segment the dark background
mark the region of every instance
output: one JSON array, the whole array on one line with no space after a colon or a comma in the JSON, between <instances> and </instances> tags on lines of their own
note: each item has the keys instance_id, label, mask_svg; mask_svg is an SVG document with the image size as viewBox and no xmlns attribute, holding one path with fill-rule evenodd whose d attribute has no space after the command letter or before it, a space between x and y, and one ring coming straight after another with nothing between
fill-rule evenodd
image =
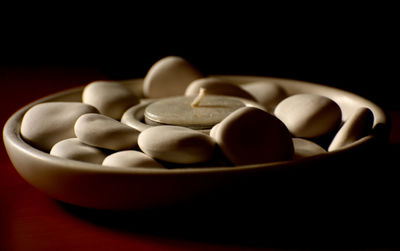
<instances>
[{"instance_id":1,"label":"dark background","mask_svg":"<svg viewBox=\"0 0 400 251\"><path fill-rule=\"evenodd\" d=\"M0 43L0 67L18 67L22 68L53 67L95 68L112 79L144 77L151 65L160 58L170 55L179 55L190 61L206 74L227 74L258 75L291 78L316 82L341 88L355 92L372 100L387 109L399 108L395 91L397 80L398 58L396 17L389 6L362 5L358 6L289 6L278 11L268 6L238 6L233 10L226 8L216 9L212 6L194 4L192 8L184 5L182 10L176 9L173 13L162 6L156 12L153 7L140 8L133 6L122 12L124 8L99 11L88 8L77 12L78 8L51 9L44 15L27 10L19 12L9 18L4 18Z\"/></svg>"},{"instance_id":2,"label":"dark background","mask_svg":"<svg viewBox=\"0 0 400 251\"><path fill-rule=\"evenodd\" d=\"M155 2L145 8L134 5L112 8L108 6L101 11L96 8L99 3L87 6L69 4L38 6L33 7L22 3L11 11L3 5L0 11L0 101L3 107L0 111L2 123L21 106L45 95L103 77L114 79L144 77L151 65L162 57L176 55L184 57L206 74L233 74L271 76L305 80L337 87L354 92L371 100L396 115L398 125L400 104L397 93L398 79L398 15L394 7L374 4L322 6L295 6L291 3L278 11L274 8L241 3L233 10L229 8L232 4L216 9L215 5L193 2L188 5L168 9ZM107 213L94 213L68 206L60 206L24 183L15 172L4 150L1 156L4 160L2 184L6 187L1 195L4 213L0 214L6 226L21 222L15 233L6 228L5 233L11 233L28 243L47 243L51 240L65 249L77 241L83 246L92 246L92 240L102 249L120 242L108 229L131 233L125 243L132 243L136 233L143 236L143 228L149 230L149 236L154 237L154 226L162 226L160 236L169 236L171 223L177 224L172 234L179 240L211 232L216 238L240 243L243 239L253 245L269 246L269 238L282 237L282 243L289 239L306 237L306 241L322 238L319 242L340 246L348 241L356 246L399 247L398 238L399 208L397 201L399 188L398 176L399 131L393 130L392 143L378 151L362 156L352 156L326 173L313 182L308 183L300 179L296 180L312 192L326 193L311 204L302 196L292 195L299 211L293 212L291 207L282 207L286 225L281 222L269 222L262 208L255 212L248 208L241 221L231 221L243 208L219 209L224 218L219 220L219 214L210 220L222 222L223 228L210 229L206 217L216 209L211 207L209 212L196 219L199 228L192 224L190 212L178 222L167 212L163 214L168 216L160 222L151 214L137 222L137 216L128 219L125 215L113 217ZM266 238L253 227L264 224L276 234ZM95 223L95 227L87 228L86 221ZM62 231L57 231L59 221L61 227L68 226ZM131 229L130 223L138 225L138 229ZM109 232L103 233L103 224ZM314 231L303 232L308 227ZM183 216L175 212L176 218ZM299 219L293 224L292 219Z\"/></svg>"}]
</instances>

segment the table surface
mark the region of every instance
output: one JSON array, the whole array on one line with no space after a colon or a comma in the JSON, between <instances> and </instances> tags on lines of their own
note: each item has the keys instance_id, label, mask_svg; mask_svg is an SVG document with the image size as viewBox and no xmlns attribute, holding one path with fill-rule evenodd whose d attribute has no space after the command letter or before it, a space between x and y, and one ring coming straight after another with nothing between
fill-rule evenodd
<instances>
[{"instance_id":1,"label":"table surface","mask_svg":"<svg viewBox=\"0 0 400 251\"><path fill-rule=\"evenodd\" d=\"M250 207L240 201L223 206L217 203L203 207L196 203L187 205L179 210L156 210L149 212L114 212L85 209L55 201L33 188L18 175L10 161L2 145L0 153L1 160L0 175L0 250L173 250L265 250L311 248L387 248L400 247L399 232L400 208L397 204L400 187L398 180L399 174L399 162L397 157L400 152L400 111L387 110L392 120L392 130L388 144L368 158L369 167L365 161L361 161L357 172L350 172L343 176L335 174L328 184L315 183L329 188L316 203L306 199L297 199L295 204L283 203L284 207L270 203L263 203L264 207ZM0 68L1 98L2 108L0 112L1 124L22 106L38 98L64 89L87 84L91 81L108 78L104 74L96 69L84 68ZM285 201L281 200L271 200L275 203ZM266 198L252 198L260 201Z\"/></svg>"}]
</instances>

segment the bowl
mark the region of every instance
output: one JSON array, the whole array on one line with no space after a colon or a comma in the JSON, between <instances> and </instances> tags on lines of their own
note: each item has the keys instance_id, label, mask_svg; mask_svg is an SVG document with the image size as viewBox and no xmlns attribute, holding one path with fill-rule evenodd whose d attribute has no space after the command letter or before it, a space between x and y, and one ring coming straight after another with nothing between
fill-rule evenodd
<instances>
[{"instance_id":1,"label":"bowl","mask_svg":"<svg viewBox=\"0 0 400 251\"><path fill-rule=\"evenodd\" d=\"M20 131L21 120L26 111L35 104L52 101L81 101L81 95L83 87L67 90L45 97L23 107L10 117L4 126L3 137L7 152L18 173L30 184L47 195L57 200L84 207L102 209L142 209L157 208L174 204L197 197L206 196L226 187L243 187L244 181L265 183L271 177L277 174L289 175L316 170L323 170L330 163L340 163L346 157L350 157L357 152L376 146L387 139L388 133L387 117L382 109L371 101L350 92L314 83L295 80L269 77L218 75L216 77L222 78L239 85L255 81L270 81L283 87L289 95L301 93L312 93L326 96L334 100L341 107L344 121L356 109L360 107L368 107L374 114L374 124L371 134L339 150L316 156L295 160L231 167L194 167L170 169L120 168L104 166L56 157L32 147L21 138ZM143 78L120 81L138 95L142 95L142 86ZM256 192L249 189L243 193Z\"/></svg>"}]
</instances>

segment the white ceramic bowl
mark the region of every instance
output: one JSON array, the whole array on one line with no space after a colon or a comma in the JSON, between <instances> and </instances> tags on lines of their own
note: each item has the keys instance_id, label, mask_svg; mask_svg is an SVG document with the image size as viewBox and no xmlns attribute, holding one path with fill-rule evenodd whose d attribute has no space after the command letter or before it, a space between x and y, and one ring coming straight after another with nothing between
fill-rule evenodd
<instances>
[{"instance_id":1,"label":"white ceramic bowl","mask_svg":"<svg viewBox=\"0 0 400 251\"><path fill-rule=\"evenodd\" d=\"M374 146L388 135L387 119L383 110L375 104L357 95L338 89L317 84L294 80L265 77L241 76L217 76L239 84L243 84L253 81L266 80L271 81L281 86L291 95L299 93L313 93L326 96L337 102L343 111L344 120L358 107L365 106L372 110L374 117L374 129L371 134L338 151L299 160L252 165L231 167L187 168L167 169L115 168L55 157L50 155L35 148L23 141L20 135L20 126L23 115L30 107L38 103L53 101L81 101L81 94L83 87L64 91L41 99L24 107L15 113L5 124L3 135L5 145L10 158L18 173L28 182L41 191L55 199L76 205L92 208L111 209L140 209L153 208L173 204L196 196L214 192L218 188L234 184L252 176L267 177L272 173L287 172L291 170L303 170L309 166L318 166L323 169L325 164L362 148ZM137 94L141 95L142 78L122 81Z\"/></svg>"}]
</instances>

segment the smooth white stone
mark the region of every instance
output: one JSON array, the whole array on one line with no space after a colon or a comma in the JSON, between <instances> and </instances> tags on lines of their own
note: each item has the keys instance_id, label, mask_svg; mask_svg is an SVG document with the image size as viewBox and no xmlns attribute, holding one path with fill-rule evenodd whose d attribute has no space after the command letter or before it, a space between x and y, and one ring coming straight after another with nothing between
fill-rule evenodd
<instances>
[{"instance_id":1,"label":"smooth white stone","mask_svg":"<svg viewBox=\"0 0 400 251\"><path fill-rule=\"evenodd\" d=\"M317 144L309 140L304 139L300 138L293 138L294 152L293 160L294 159L299 159L307 157L309 157L325 153L327 152L326 150Z\"/></svg>"},{"instance_id":2,"label":"smooth white stone","mask_svg":"<svg viewBox=\"0 0 400 251\"><path fill-rule=\"evenodd\" d=\"M228 82L224 80L212 77L203 78L192 81L185 91L185 96L196 96L199 92L201 88L205 89L206 94L220 95L231 96L239 97L255 101L255 98L249 93L243 89L239 86Z\"/></svg>"},{"instance_id":3,"label":"smooth white stone","mask_svg":"<svg viewBox=\"0 0 400 251\"><path fill-rule=\"evenodd\" d=\"M86 144L98 147L117 151L121 150L125 150L134 148L137 144L137 138L139 133L137 130L107 116L99 114L85 114L80 117L76 122L74 127L77 138L82 142Z\"/></svg>"},{"instance_id":4,"label":"smooth white stone","mask_svg":"<svg viewBox=\"0 0 400 251\"><path fill-rule=\"evenodd\" d=\"M94 163L97 164L101 164L106 156L104 152L96 147L90 146L81 142L76 138L70 138L61 141L55 144L51 149L50 154L56 156L68 159Z\"/></svg>"},{"instance_id":5,"label":"smooth white stone","mask_svg":"<svg viewBox=\"0 0 400 251\"><path fill-rule=\"evenodd\" d=\"M138 138L138 145L142 151L153 158L173 163L182 164L191 164L204 162L209 160L212 158L216 144L214 140L209 136L198 131L184 127L174 126L156 126L142 131Z\"/></svg>"},{"instance_id":6,"label":"smooth white stone","mask_svg":"<svg viewBox=\"0 0 400 251\"><path fill-rule=\"evenodd\" d=\"M124 112L130 107L139 103L139 100L130 89L123 85L117 82L113 81L94 81L86 86L83 91L82 96L82 102L93 106L97 108L100 113L115 119L119 120Z\"/></svg>"},{"instance_id":7,"label":"smooth white stone","mask_svg":"<svg viewBox=\"0 0 400 251\"><path fill-rule=\"evenodd\" d=\"M216 135L216 131L217 132L220 125L220 123L217 123L219 124L214 125L211 129L209 133L210 136L215 139Z\"/></svg>"},{"instance_id":8,"label":"smooth white stone","mask_svg":"<svg viewBox=\"0 0 400 251\"><path fill-rule=\"evenodd\" d=\"M266 108L268 112L273 112L278 103L287 97L287 93L283 88L273 82L261 81L259 82L253 82L240 86L249 93L255 98L257 102Z\"/></svg>"},{"instance_id":9,"label":"smooth white stone","mask_svg":"<svg viewBox=\"0 0 400 251\"><path fill-rule=\"evenodd\" d=\"M22 120L20 130L22 138L30 144L44 151L49 151L54 144L65 139L75 137L74 130L74 125L76 121L82 114L89 113L94 113L98 112L97 109L92 106L78 102L48 102L35 105L26 112Z\"/></svg>"},{"instance_id":10,"label":"smooth white stone","mask_svg":"<svg viewBox=\"0 0 400 251\"><path fill-rule=\"evenodd\" d=\"M102 164L107 166L120 167L133 167L156 168L164 168L163 166L152 158L145 154L141 152L133 150L124 150L126 151L121 151L114 153L110 155L105 158Z\"/></svg>"},{"instance_id":11,"label":"smooth white stone","mask_svg":"<svg viewBox=\"0 0 400 251\"><path fill-rule=\"evenodd\" d=\"M146 97L151 98L159 98L173 96L183 95L187 86L194 80L199 78L203 78L204 76L201 72L186 60L180 57L176 56L168 56L157 61L149 70L144 79L143 86L143 92Z\"/></svg>"},{"instance_id":12,"label":"smooth white stone","mask_svg":"<svg viewBox=\"0 0 400 251\"><path fill-rule=\"evenodd\" d=\"M346 146L356 141L369 134L372 129L373 124L374 120L374 116L371 110L365 107L361 107L354 112L344 123L335 136L327 150L330 151L334 151Z\"/></svg>"},{"instance_id":13,"label":"smooth white stone","mask_svg":"<svg viewBox=\"0 0 400 251\"><path fill-rule=\"evenodd\" d=\"M213 137L225 155L233 164L238 165L255 164L287 160L291 159L293 155L293 145L290 133L284 124L278 119L269 113L257 108L251 107L245 107L237 110L228 116L213 128L210 133Z\"/></svg>"},{"instance_id":14,"label":"smooth white stone","mask_svg":"<svg viewBox=\"0 0 400 251\"><path fill-rule=\"evenodd\" d=\"M314 94L298 94L289 97L281 101L276 107L274 113L287 127L294 137L309 138L315 138L326 134L337 128L341 122L341 110L337 103L327 97Z\"/></svg>"}]
</instances>

